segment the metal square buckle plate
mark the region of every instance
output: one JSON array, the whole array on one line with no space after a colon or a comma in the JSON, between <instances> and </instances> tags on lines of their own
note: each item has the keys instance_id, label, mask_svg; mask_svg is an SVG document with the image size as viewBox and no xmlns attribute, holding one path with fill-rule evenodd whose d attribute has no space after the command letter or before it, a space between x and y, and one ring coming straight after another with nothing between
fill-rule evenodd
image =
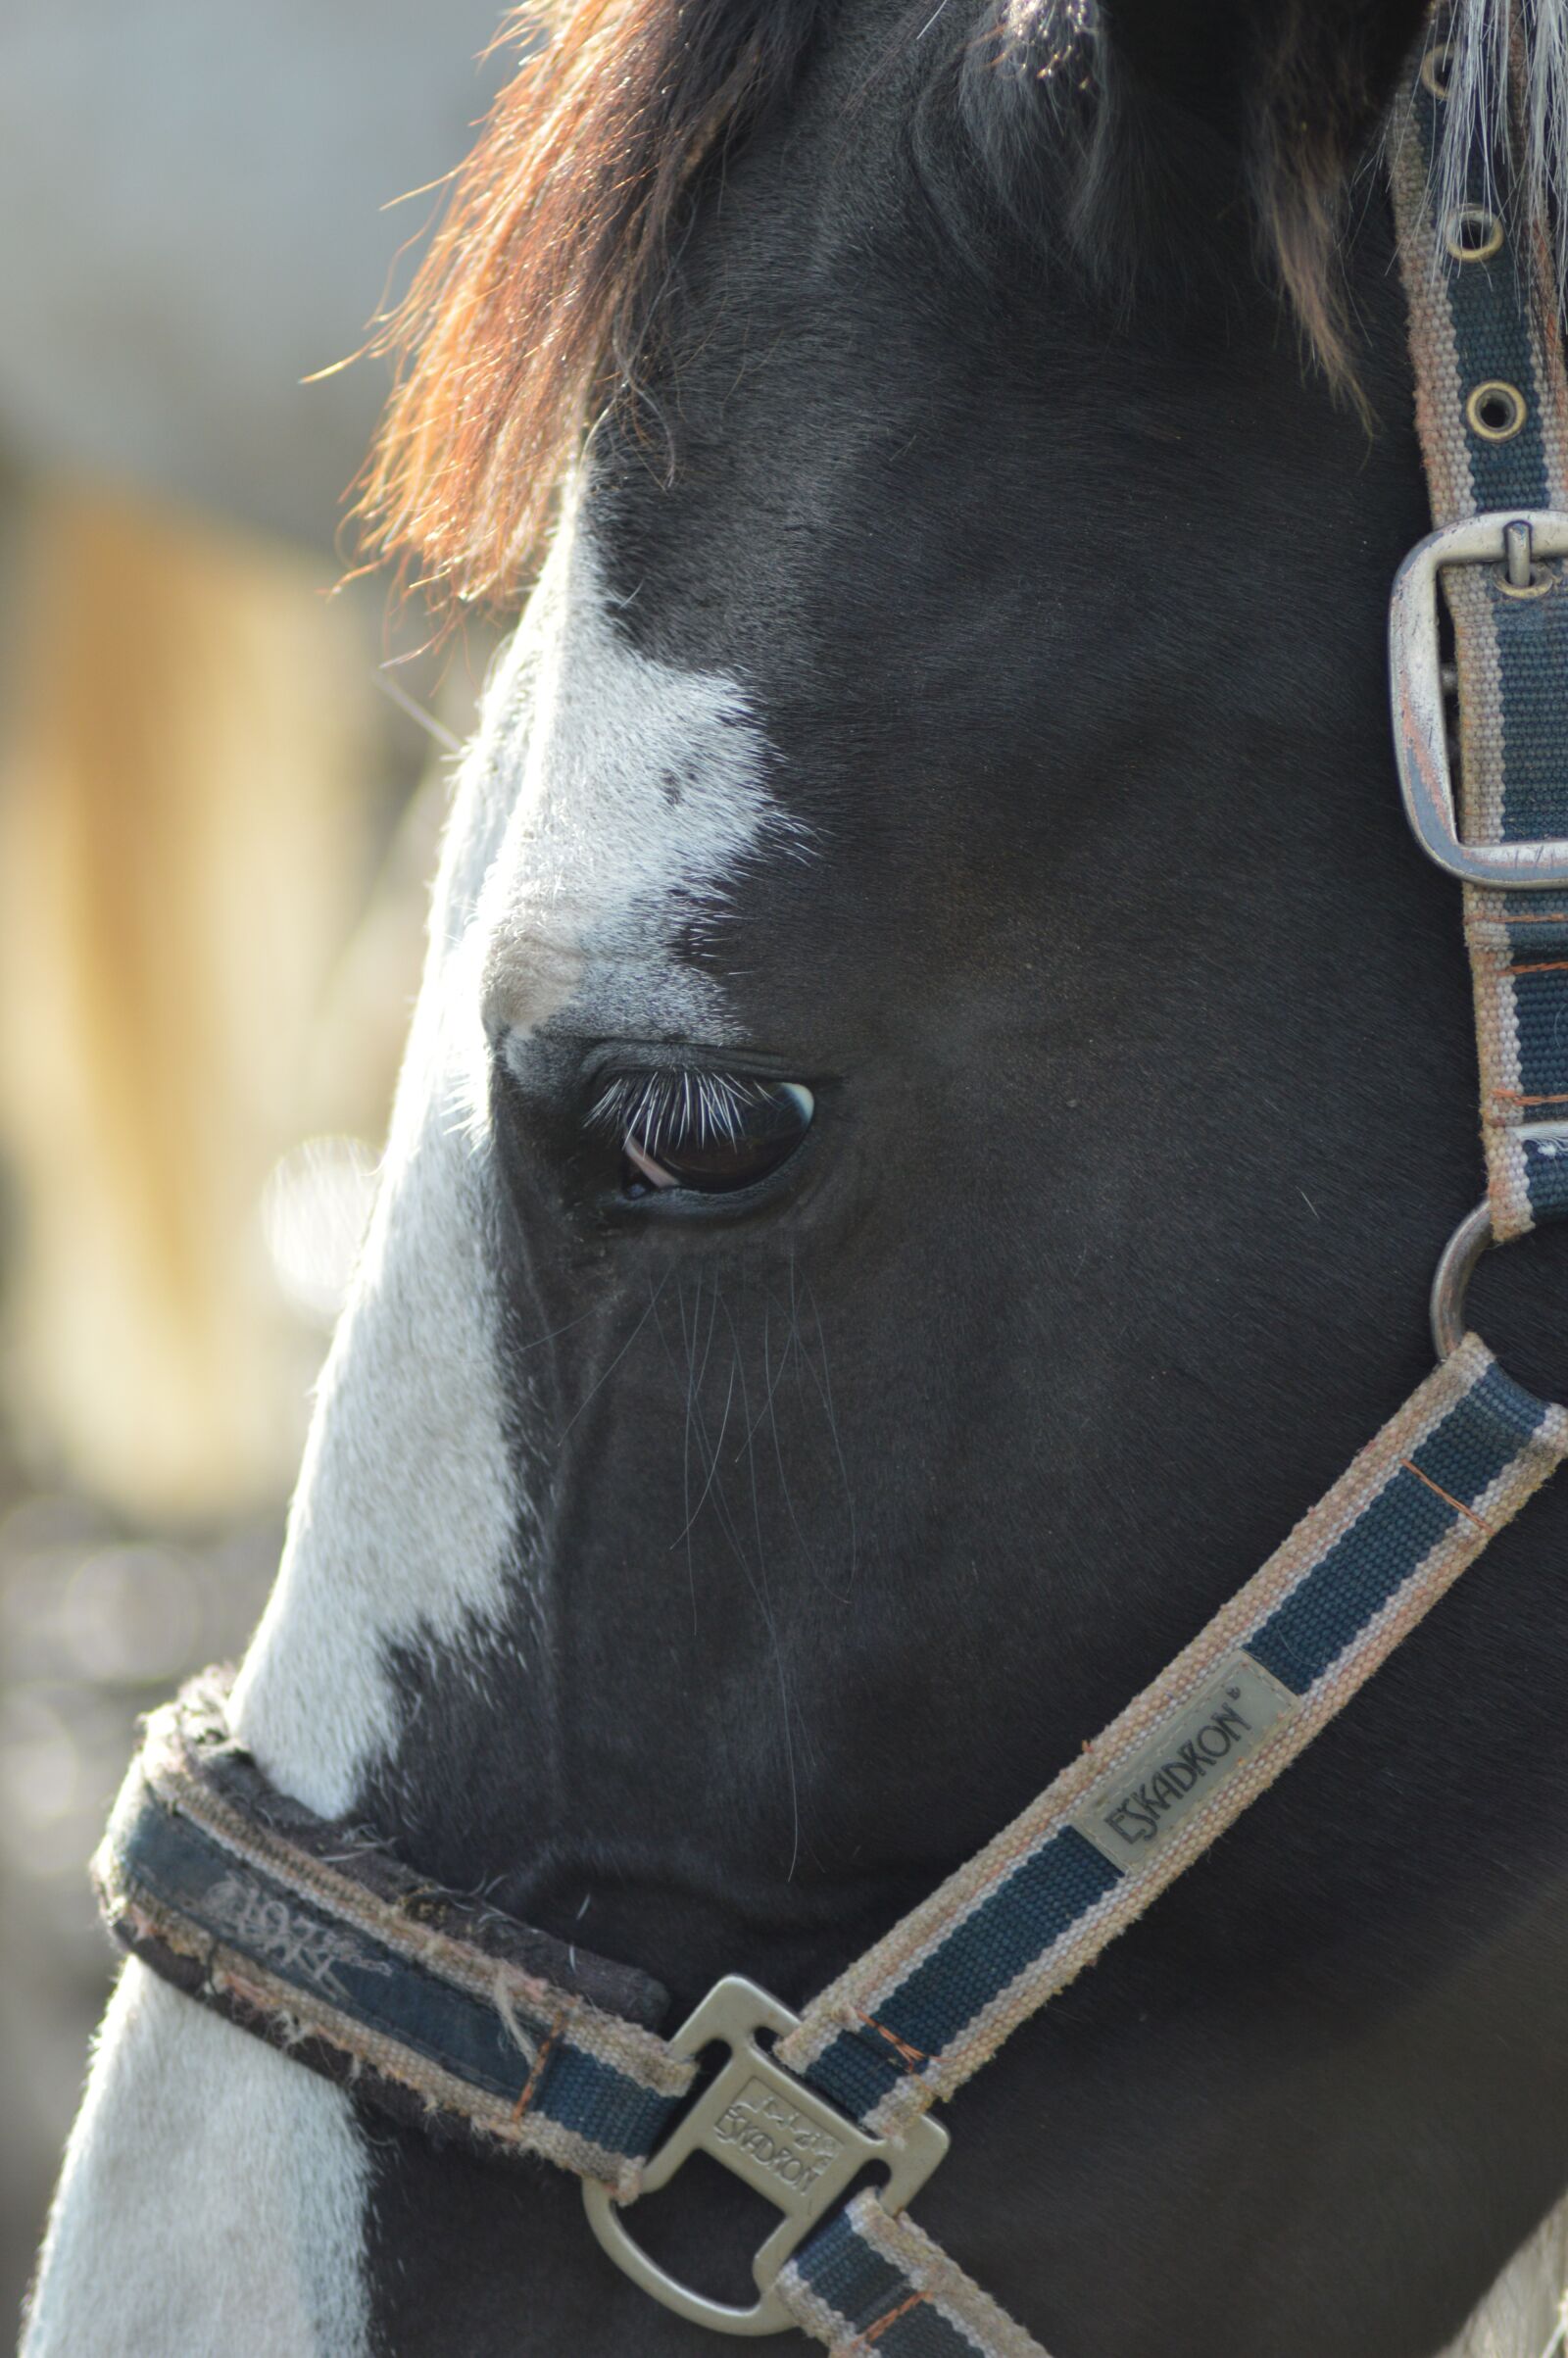
<instances>
[{"instance_id":1,"label":"metal square buckle plate","mask_svg":"<svg viewBox=\"0 0 1568 2358\"><path fill-rule=\"evenodd\" d=\"M1503 889L1561 888L1568 884L1568 840L1518 841L1472 846L1459 837L1447 751L1437 610L1438 573L1449 565L1508 564L1510 525L1528 528L1523 545L1533 560L1568 556L1568 515L1549 511L1482 514L1431 534L1408 553L1396 577L1390 611L1391 684L1396 753L1405 811L1421 848L1444 869L1465 881Z\"/></svg>"},{"instance_id":2,"label":"metal square buckle plate","mask_svg":"<svg viewBox=\"0 0 1568 2358\"><path fill-rule=\"evenodd\" d=\"M738 2336L761 2335L789 2329L795 2322L774 2287L780 2269L810 2229L830 2212L869 2164L888 2172L879 2197L890 2213L900 2211L930 2176L950 2148L948 2132L924 2115L896 2139L879 2137L848 2119L776 2062L756 2040L759 2030L781 2035L797 2027L797 2016L743 1977L728 1977L715 1986L669 2043L674 2054L691 2057L716 2041L729 2046L730 2056L651 2159L642 2177L644 2193L666 2186L696 2149L708 2153L773 2203L785 2216L752 2260L760 2299L748 2309L713 2301L667 2275L632 2240L608 2187L584 2180L584 2201L596 2237L625 2274L651 2295L691 2322Z\"/></svg>"}]
</instances>

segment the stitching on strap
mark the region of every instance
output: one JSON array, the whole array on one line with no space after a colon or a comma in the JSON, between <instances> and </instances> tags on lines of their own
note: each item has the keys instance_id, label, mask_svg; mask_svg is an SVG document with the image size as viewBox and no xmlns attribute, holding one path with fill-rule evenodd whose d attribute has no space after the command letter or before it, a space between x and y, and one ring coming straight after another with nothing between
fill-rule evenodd
<instances>
[{"instance_id":1,"label":"stitching on strap","mask_svg":"<svg viewBox=\"0 0 1568 2358\"><path fill-rule=\"evenodd\" d=\"M1467 1518L1490 1539L1494 1536L1493 1528L1468 1505L1432 1479L1413 1459L1406 1457L1399 1461L1403 1468L1412 1474L1448 1505Z\"/></svg>"},{"instance_id":2,"label":"stitching on strap","mask_svg":"<svg viewBox=\"0 0 1568 2358\"><path fill-rule=\"evenodd\" d=\"M565 2009L560 2009L553 2020L549 2032L539 2047L528 2076L514 2106L513 2114L514 2122L520 2123L527 2112L538 2087L548 2060L559 2041L567 2018Z\"/></svg>"},{"instance_id":3,"label":"stitching on strap","mask_svg":"<svg viewBox=\"0 0 1568 2358\"><path fill-rule=\"evenodd\" d=\"M885 2334L893 2325L915 2308L929 2300L929 2294L923 2290L917 2290L890 2310L875 2323L857 2335L853 2348L869 2348Z\"/></svg>"},{"instance_id":4,"label":"stitching on strap","mask_svg":"<svg viewBox=\"0 0 1568 2358\"><path fill-rule=\"evenodd\" d=\"M861 2022L874 2031L897 2051L910 2069L918 2070L933 2059L927 2052L909 2043L862 2009L856 2008Z\"/></svg>"}]
</instances>

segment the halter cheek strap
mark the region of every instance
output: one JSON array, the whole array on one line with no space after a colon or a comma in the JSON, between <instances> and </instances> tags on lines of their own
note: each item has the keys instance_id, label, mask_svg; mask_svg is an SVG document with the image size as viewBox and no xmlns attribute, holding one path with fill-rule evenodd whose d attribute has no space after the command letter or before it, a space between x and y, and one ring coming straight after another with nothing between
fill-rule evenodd
<instances>
[{"instance_id":1,"label":"halter cheek strap","mask_svg":"<svg viewBox=\"0 0 1568 2358\"><path fill-rule=\"evenodd\" d=\"M1452 217L1437 220L1429 197L1446 102L1447 46L1436 30L1389 126L1392 175L1410 329L1417 421L1437 533L1408 561L1396 593L1393 635L1397 754L1416 830L1439 862L1462 878L1480 1056L1481 1111L1493 1234L1499 1243L1568 1211L1568 592L1557 561L1568 551L1568 386L1553 272L1541 227L1510 219L1507 158L1472 151L1465 199ZM1463 828L1454 826L1452 791L1440 775L1440 813L1421 791L1420 768L1447 770L1439 700L1428 694L1426 745L1411 746L1410 672L1437 674L1435 623L1403 594L1407 580L1439 572L1454 634ZM1516 57L1514 82L1522 105L1523 65Z\"/></svg>"},{"instance_id":2,"label":"halter cheek strap","mask_svg":"<svg viewBox=\"0 0 1568 2358\"><path fill-rule=\"evenodd\" d=\"M1440 1365L1266 1564L1148 1690L1009 1827L816 2000L777 2052L810 2084L885 2132L955 2092L1025 2020L1079 1974L1267 1788L1355 1693L1568 1452L1568 1416L1520 1391L1473 1336Z\"/></svg>"},{"instance_id":3,"label":"halter cheek strap","mask_svg":"<svg viewBox=\"0 0 1568 2358\"><path fill-rule=\"evenodd\" d=\"M1279 1549L1152 1686L1003 1833L798 2016L745 1981L724 1981L670 2039L655 2036L662 1994L646 1981L423 1884L367 1837L318 1820L272 1790L225 1733L222 1687L202 1683L153 1720L95 1866L106 1914L122 1940L189 1993L390 2110L466 2137L499 2159L536 2151L582 2177L590 2223L607 2252L649 2293L689 2320L748 2337L795 2326L846 2358L1045 2358L1045 2354L903 2212L948 2148L927 2108L950 2095L1157 1897L1304 1748L1568 1454L1568 1415L1513 1384L1458 1319L1462 1279L1478 1246L1568 1213L1568 388L1544 256L1513 244L1503 159L1477 158L1459 216L1437 221L1428 195L1446 100L1444 40L1436 29L1393 113L1392 168L1424 453L1438 530L1400 568L1391 622L1396 751L1405 800L1422 846L1463 880L1479 1036L1489 1196L1445 1257L1435 1308L1441 1363ZM769 2198L781 2220L754 2260L759 2300L735 2309L672 2280L641 2251L627 2222L637 2192L665 2184L700 2149ZM1450 787L1436 597L1440 583L1453 619L1463 810ZM699 2086L699 2059L717 2047L728 2059ZM845 2199L870 2164L886 2179Z\"/></svg>"}]
</instances>

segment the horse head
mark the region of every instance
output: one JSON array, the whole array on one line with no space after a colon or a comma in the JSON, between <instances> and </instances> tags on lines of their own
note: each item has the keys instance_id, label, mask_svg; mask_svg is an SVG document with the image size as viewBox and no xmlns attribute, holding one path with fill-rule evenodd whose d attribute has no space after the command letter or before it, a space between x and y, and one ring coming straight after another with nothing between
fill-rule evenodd
<instances>
[{"instance_id":1,"label":"horse head","mask_svg":"<svg viewBox=\"0 0 1568 2358\"><path fill-rule=\"evenodd\" d=\"M457 779L422 987L370 1241L325 1374L277 1586L234 1694L235 1728L278 1787L371 1827L423 1875L658 1977L682 2004L738 1970L798 2004L991 1835L1213 1613L1425 1370L1425 1274L1476 1185L1468 1008L1450 888L1414 854L1392 786L1382 632L1390 576L1426 526L1392 224L1368 157L1421 7L1090 0L582 0L498 109L414 300L415 344L368 494L381 532L469 595L508 595L542 535L548 552ZM921 2214L1063 2358L1235 2346L1292 2358L1433 2358L1567 2184L1563 1874L1568 1805L1552 1767L1568 1615L1542 1576L1564 1533L1561 1498L1505 1542L1338 1730L953 2109L964 2160L934 2183ZM72 2151L28 2350L685 2352L710 2345L601 2262L564 2180L511 2181L368 2115L129 1968ZM731 2181L669 2210L664 2248L695 2271L746 2199ZM1507 1271L1518 1365L1549 1364L1545 1314Z\"/></svg>"}]
</instances>

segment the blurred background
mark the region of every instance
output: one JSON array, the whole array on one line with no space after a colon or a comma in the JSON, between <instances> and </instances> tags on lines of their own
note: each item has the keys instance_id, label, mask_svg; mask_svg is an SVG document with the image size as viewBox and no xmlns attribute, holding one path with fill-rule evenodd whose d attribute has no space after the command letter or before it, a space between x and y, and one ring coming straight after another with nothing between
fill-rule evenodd
<instances>
[{"instance_id":1,"label":"blurred background","mask_svg":"<svg viewBox=\"0 0 1568 2358\"><path fill-rule=\"evenodd\" d=\"M478 58L498 28L494 0L17 0L0 14L0 2299L16 2314L112 1967L83 1870L132 1744L134 1718L196 1666L239 1651L270 1583L313 1382L363 1229L414 989L447 773L492 650L481 629L432 649L426 622L374 578L332 592L353 560L343 508L386 385L379 363L302 382L357 350L392 292L511 57Z\"/></svg>"}]
</instances>

